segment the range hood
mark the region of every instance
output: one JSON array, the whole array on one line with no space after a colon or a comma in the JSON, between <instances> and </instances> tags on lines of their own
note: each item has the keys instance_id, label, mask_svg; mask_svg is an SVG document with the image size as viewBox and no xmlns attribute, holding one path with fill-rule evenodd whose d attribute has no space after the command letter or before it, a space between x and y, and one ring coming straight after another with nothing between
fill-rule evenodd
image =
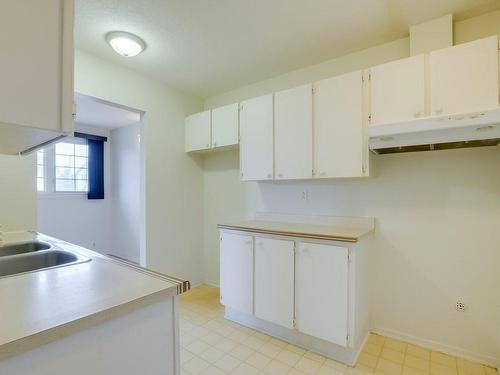
<instances>
[{"instance_id":1,"label":"range hood","mask_svg":"<svg viewBox=\"0 0 500 375\"><path fill-rule=\"evenodd\" d=\"M487 146L496 146L500 144L500 107L491 110L462 114L458 114L435 117L429 117L403 122L375 125L370 125L368 132L370 150L377 154L399 153L404 152L426 151Z\"/></svg>"}]
</instances>

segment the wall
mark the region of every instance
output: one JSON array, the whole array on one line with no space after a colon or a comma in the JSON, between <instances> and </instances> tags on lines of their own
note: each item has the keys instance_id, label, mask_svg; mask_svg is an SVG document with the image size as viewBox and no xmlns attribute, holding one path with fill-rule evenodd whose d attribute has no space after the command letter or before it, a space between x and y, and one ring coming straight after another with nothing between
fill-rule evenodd
<instances>
[{"instance_id":1,"label":"wall","mask_svg":"<svg viewBox=\"0 0 500 375\"><path fill-rule=\"evenodd\" d=\"M104 147L105 196L104 200L87 200L87 193L40 193L37 200L38 206L37 214L38 230L43 233L95 250L104 254L112 253L113 245L112 241L111 200L111 187L110 156L111 142L109 130L76 124L75 129L80 132L104 136L109 138Z\"/></svg>"},{"instance_id":2,"label":"wall","mask_svg":"<svg viewBox=\"0 0 500 375\"><path fill-rule=\"evenodd\" d=\"M184 117L202 109L201 99L171 88L157 80L146 77L121 66L106 61L82 51L77 50L75 54L75 91L129 107L144 111L141 142L145 142L144 167L140 169L145 173L145 182L141 189L145 189L145 209L142 213L141 225L144 229L145 237L141 239L141 247L145 247L146 265L161 272L188 279L194 284L202 282L203 222L203 173L198 159L184 153Z\"/></svg>"},{"instance_id":3,"label":"wall","mask_svg":"<svg viewBox=\"0 0 500 375\"><path fill-rule=\"evenodd\" d=\"M3 227L0 231L24 230L29 229L36 229L36 159L35 155L25 156L24 157L0 155L0 223Z\"/></svg>"},{"instance_id":4,"label":"wall","mask_svg":"<svg viewBox=\"0 0 500 375\"><path fill-rule=\"evenodd\" d=\"M373 300L372 326L380 332L457 354L500 365L500 280L498 276L500 260L498 237L500 230L500 147L408 154L401 154L373 157L373 176L366 179L265 183L240 183L238 170L239 164L237 151L209 154L204 159L205 277L207 281L216 284L219 278L217 223L251 216L255 211L289 213L358 216L374 216L377 220L374 251ZM210 108L313 81L319 79L408 56L409 50L408 38L329 61L209 98L205 101L205 107ZM457 42L467 41L467 29L483 31L476 38L498 33L499 13L493 17L481 17L455 24ZM467 312L459 313L454 310L454 303L461 296L469 307ZM309 201L301 199L302 190L309 190Z\"/></svg>"},{"instance_id":5,"label":"wall","mask_svg":"<svg viewBox=\"0 0 500 375\"><path fill-rule=\"evenodd\" d=\"M140 204L140 125L130 125L125 127L115 129L111 131L112 146L111 149L111 170L112 186L111 190L112 206L111 210L112 238L112 249L111 253L120 257L137 262L140 262L140 219L141 215Z\"/></svg>"}]
</instances>

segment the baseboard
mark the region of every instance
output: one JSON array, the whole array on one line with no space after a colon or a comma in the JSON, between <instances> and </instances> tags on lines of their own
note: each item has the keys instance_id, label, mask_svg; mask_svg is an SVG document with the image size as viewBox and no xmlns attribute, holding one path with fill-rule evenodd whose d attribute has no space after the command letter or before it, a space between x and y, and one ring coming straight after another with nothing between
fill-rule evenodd
<instances>
[{"instance_id":1,"label":"baseboard","mask_svg":"<svg viewBox=\"0 0 500 375\"><path fill-rule=\"evenodd\" d=\"M192 284L191 283L190 289L193 289L197 287L201 286L205 284L205 282L198 282L200 283Z\"/></svg>"},{"instance_id":2,"label":"baseboard","mask_svg":"<svg viewBox=\"0 0 500 375\"><path fill-rule=\"evenodd\" d=\"M214 287L219 288L219 284L215 282L206 281L202 281L204 282L201 282L194 284L191 285L191 289L204 285L208 285Z\"/></svg>"},{"instance_id":3,"label":"baseboard","mask_svg":"<svg viewBox=\"0 0 500 375\"><path fill-rule=\"evenodd\" d=\"M472 361L480 363L497 368L500 367L500 359L475 353L461 348L443 344L430 340L424 339L400 332L395 330L383 328L373 328L372 332L388 337L394 338L400 340L416 345L445 353Z\"/></svg>"},{"instance_id":4,"label":"baseboard","mask_svg":"<svg viewBox=\"0 0 500 375\"><path fill-rule=\"evenodd\" d=\"M301 333L294 329L283 327L255 317L255 316L240 312L227 307L225 309L225 318L229 320L269 335L303 348L343 363L350 366L354 366L359 356L368 337L369 332L366 332L363 342L356 343L351 347L345 347L311 336Z\"/></svg>"},{"instance_id":5,"label":"baseboard","mask_svg":"<svg viewBox=\"0 0 500 375\"><path fill-rule=\"evenodd\" d=\"M357 363L360 355L361 355L363 349L367 343L369 338L370 332L367 332L360 346L359 347L355 356L355 360L354 363Z\"/></svg>"},{"instance_id":6,"label":"baseboard","mask_svg":"<svg viewBox=\"0 0 500 375\"><path fill-rule=\"evenodd\" d=\"M212 281L206 281L203 283L213 287L219 288L220 286L218 282Z\"/></svg>"}]
</instances>

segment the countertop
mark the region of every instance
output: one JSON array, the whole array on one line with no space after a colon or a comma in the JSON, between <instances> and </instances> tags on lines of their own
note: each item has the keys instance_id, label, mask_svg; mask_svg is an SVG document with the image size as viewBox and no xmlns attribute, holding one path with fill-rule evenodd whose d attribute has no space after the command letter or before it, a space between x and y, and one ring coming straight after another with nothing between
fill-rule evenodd
<instances>
[{"instance_id":1,"label":"countertop","mask_svg":"<svg viewBox=\"0 0 500 375\"><path fill-rule=\"evenodd\" d=\"M91 258L89 262L46 270L21 274L0 278L0 360L34 348L81 330L166 298L171 297L189 290L189 282L170 277L135 265L108 257L92 251L57 239L32 232L3 233L5 244L20 242L36 239L53 244L56 248L73 252Z\"/></svg>"},{"instance_id":2,"label":"countertop","mask_svg":"<svg viewBox=\"0 0 500 375\"><path fill-rule=\"evenodd\" d=\"M298 237L316 239L341 241L346 242L358 242L360 238L371 233L374 229L373 225L353 225L352 221L346 222L339 221L335 225L325 224L315 224L292 222L285 222L265 220L245 220L243 221L238 221L218 224L218 228L223 229L239 230L243 231L276 235Z\"/></svg>"}]
</instances>

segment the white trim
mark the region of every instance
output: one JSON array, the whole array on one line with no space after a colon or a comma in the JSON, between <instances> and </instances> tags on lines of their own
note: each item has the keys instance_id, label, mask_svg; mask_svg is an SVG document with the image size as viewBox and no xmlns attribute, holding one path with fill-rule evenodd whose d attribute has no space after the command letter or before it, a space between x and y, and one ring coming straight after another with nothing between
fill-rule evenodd
<instances>
[{"instance_id":1,"label":"white trim","mask_svg":"<svg viewBox=\"0 0 500 375\"><path fill-rule=\"evenodd\" d=\"M356 365L358 362L358 360L362 352L362 351L367 343L369 338L370 332L369 330L368 332L366 332L364 339L363 338L362 343L359 348L356 354L354 362Z\"/></svg>"},{"instance_id":2,"label":"white trim","mask_svg":"<svg viewBox=\"0 0 500 375\"><path fill-rule=\"evenodd\" d=\"M417 337L394 330L383 328L373 328L372 332L380 335L397 339L416 345L462 358L475 362L477 362L498 368L500 365L500 359L493 357L476 353L460 348Z\"/></svg>"},{"instance_id":3,"label":"white trim","mask_svg":"<svg viewBox=\"0 0 500 375\"><path fill-rule=\"evenodd\" d=\"M45 191L41 192L41 190L38 194L37 199L87 199L88 193L86 192L65 192Z\"/></svg>"},{"instance_id":4,"label":"white trim","mask_svg":"<svg viewBox=\"0 0 500 375\"><path fill-rule=\"evenodd\" d=\"M368 336L368 331L361 344L356 345L353 347L344 347L315 337L304 334L295 329L291 329L274 324L255 317L255 316L237 311L231 308L225 307L225 319L229 320L250 328L267 334L295 345L343 363L350 366L354 366L363 348Z\"/></svg>"},{"instance_id":5,"label":"white trim","mask_svg":"<svg viewBox=\"0 0 500 375\"><path fill-rule=\"evenodd\" d=\"M206 280L208 281L205 281L199 284L200 285L205 284L216 288L220 288L220 284L218 282L211 280L213 281Z\"/></svg>"}]
</instances>

